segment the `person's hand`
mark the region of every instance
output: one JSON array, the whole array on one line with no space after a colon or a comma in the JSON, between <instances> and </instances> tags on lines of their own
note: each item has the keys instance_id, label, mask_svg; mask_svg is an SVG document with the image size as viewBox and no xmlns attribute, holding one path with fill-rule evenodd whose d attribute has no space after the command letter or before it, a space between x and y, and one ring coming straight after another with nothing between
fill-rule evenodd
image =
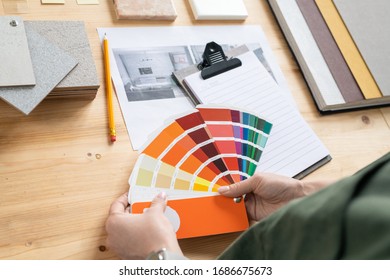
<instances>
[{"instance_id":1,"label":"person's hand","mask_svg":"<svg viewBox=\"0 0 390 280\"><path fill-rule=\"evenodd\" d=\"M172 224L169 221L164 215L167 199L165 193L161 193L153 199L150 207L142 214L129 214L129 206L127 198L127 194L124 194L112 203L107 221L106 220L107 242L108 248L113 250L121 259L145 259L149 253L165 248L171 252L182 255Z\"/></svg>"},{"instance_id":2,"label":"person's hand","mask_svg":"<svg viewBox=\"0 0 390 280\"><path fill-rule=\"evenodd\" d=\"M239 197L245 194L245 201L248 217L251 222L258 221L266 217L278 209L292 200L306 195L303 182L295 179L278 175L265 173L255 173L253 176L245 180L229 186L223 186L218 189L219 193L228 197Z\"/></svg>"}]
</instances>

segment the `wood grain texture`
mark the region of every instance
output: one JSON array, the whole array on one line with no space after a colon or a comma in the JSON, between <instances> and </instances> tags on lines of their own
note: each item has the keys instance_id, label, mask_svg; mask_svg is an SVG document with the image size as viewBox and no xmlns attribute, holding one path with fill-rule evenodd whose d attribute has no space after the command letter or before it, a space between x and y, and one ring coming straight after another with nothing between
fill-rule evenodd
<instances>
[{"instance_id":1,"label":"wood grain texture","mask_svg":"<svg viewBox=\"0 0 390 280\"><path fill-rule=\"evenodd\" d=\"M74 1L67 1L65 5L57 6L42 5L37 1L29 1L29 13L22 15L27 20L84 20L101 84L97 97L92 101L68 100L45 100L27 117L4 102L0 102L0 259L116 259L115 255L105 245L106 236L104 226L110 204L118 196L128 190L128 179L138 154L132 150L116 98L114 105L118 141L111 145L109 141L103 70L102 51L96 29L100 27L195 25L223 24L232 22L195 22L187 0L174 0L178 15L174 22L158 21L154 22L117 20L111 1L103 1L98 5L80 6ZM307 177L310 178L333 177L340 178L351 174L390 150L390 111L386 109L372 109L326 116L319 114L298 68L266 1L244 0L249 14L245 22L234 24L260 24L264 30L301 113L331 152L333 160ZM215 236L180 240L184 253L192 259L212 259L221 253L239 234L227 234ZM4 15L1 4L0 15Z\"/></svg>"}]
</instances>

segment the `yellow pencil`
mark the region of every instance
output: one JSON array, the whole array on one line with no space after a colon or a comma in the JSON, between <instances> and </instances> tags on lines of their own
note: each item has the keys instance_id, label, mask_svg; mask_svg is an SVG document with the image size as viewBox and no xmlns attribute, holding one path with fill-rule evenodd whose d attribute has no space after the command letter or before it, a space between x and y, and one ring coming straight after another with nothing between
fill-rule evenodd
<instances>
[{"instance_id":1,"label":"yellow pencil","mask_svg":"<svg viewBox=\"0 0 390 280\"><path fill-rule=\"evenodd\" d=\"M109 53L108 40L105 34L103 42L104 56L105 79L106 86L107 102L109 125L111 143L116 141L116 134L114 118L112 95L111 75L110 70L110 60Z\"/></svg>"}]
</instances>

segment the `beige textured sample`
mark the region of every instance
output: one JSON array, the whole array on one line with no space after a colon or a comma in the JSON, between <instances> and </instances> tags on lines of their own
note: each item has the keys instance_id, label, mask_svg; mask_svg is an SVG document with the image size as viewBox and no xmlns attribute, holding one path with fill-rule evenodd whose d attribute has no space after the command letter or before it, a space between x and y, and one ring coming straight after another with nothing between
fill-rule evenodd
<instances>
[{"instance_id":1,"label":"beige textured sample","mask_svg":"<svg viewBox=\"0 0 390 280\"><path fill-rule=\"evenodd\" d=\"M139 20L143 19L152 20L175 20L177 16L176 10L172 1L173 0L114 0L114 4L118 20L119 19L132 19Z\"/></svg>"}]
</instances>

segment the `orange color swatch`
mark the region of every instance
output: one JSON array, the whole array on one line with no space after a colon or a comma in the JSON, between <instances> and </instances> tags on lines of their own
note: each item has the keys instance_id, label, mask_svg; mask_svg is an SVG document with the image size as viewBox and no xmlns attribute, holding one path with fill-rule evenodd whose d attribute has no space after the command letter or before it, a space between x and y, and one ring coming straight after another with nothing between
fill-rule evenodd
<instances>
[{"instance_id":1,"label":"orange color swatch","mask_svg":"<svg viewBox=\"0 0 390 280\"><path fill-rule=\"evenodd\" d=\"M212 235L223 233L236 232L243 231L248 228L248 221L244 202L235 203L232 198L229 198L221 196L213 196L207 197L173 200L168 201L168 206L175 210L178 214L180 218L180 225L176 234L178 239ZM132 213L143 213L144 209L150 207L150 202L144 202L140 203L136 203L132 205Z\"/></svg>"}]
</instances>

